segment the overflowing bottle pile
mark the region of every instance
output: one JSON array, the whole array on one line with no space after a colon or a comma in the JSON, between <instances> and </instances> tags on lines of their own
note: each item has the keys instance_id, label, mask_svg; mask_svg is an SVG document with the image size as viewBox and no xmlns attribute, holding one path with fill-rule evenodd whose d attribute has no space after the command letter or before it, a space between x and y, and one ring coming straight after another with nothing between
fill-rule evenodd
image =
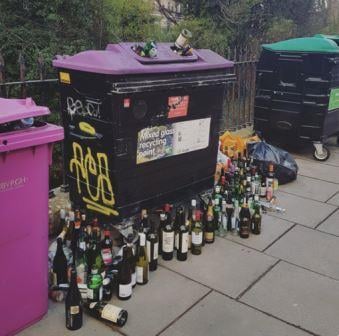
<instances>
[{"instance_id":1,"label":"overflowing bottle pile","mask_svg":"<svg viewBox=\"0 0 339 336\"><path fill-rule=\"evenodd\" d=\"M66 212L61 210L60 215L63 228L57 239L57 247L51 263L51 287L50 296L57 301L64 300L63 288L68 290L65 301L66 305L66 326L70 329L78 329L82 324L82 309L97 318L123 326L127 319L127 311L107 303L114 295L120 300L131 299L135 285L146 285L149 280L149 273L157 270L159 254L166 261L175 258L182 262L188 259L188 254L199 255L203 252L204 245L214 243L216 235L223 236L230 234L246 239L252 234L259 235L261 230L262 209L283 211L271 203L275 198L274 191L277 187L277 182L274 177L274 167L271 163L266 175L257 167L250 158L235 155L222 169L213 191L190 200L189 205L182 203L175 206L168 204L149 212L144 208L140 216L136 216L128 234L123 236L112 226L100 226L97 217L87 221L86 214L78 210ZM111 237L115 232L116 238Z\"/></svg>"}]
</instances>

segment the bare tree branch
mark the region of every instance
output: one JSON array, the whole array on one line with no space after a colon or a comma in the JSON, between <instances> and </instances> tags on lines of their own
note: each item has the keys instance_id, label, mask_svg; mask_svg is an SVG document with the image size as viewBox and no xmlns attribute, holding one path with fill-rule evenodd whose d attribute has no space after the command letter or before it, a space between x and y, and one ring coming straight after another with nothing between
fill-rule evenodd
<instances>
[{"instance_id":1,"label":"bare tree branch","mask_svg":"<svg viewBox=\"0 0 339 336\"><path fill-rule=\"evenodd\" d=\"M178 22L173 12L172 12L164 6L161 2L161 0L155 0L156 5L157 4L159 12L163 15L165 16L165 18L177 26Z\"/></svg>"}]
</instances>

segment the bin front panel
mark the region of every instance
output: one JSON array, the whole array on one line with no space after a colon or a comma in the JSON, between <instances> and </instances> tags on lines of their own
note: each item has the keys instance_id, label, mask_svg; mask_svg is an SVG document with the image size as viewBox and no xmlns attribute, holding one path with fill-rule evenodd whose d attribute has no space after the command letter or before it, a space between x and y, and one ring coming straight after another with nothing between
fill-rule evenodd
<instances>
[{"instance_id":1,"label":"bin front panel","mask_svg":"<svg viewBox=\"0 0 339 336\"><path fill-rule=\"evenodd\" d=\"M125 217L145 203L164 195L179 195L182 189L198 185L200 189L212 187L218 143L218 125L223 103L224 85L212 85L173 87L167 89L159 89L156 84L161 79L162 86L166 77L170 82L178 78L173 74L169 74L165 77L147 79L154 84L153 90L131 92L122 94L113 93L111 83L123 80L140 83L147 78L120 77L116 78L71 72L72 85L61 84L62 109L66 135L65 144L65 160L72 201L80 207L86 208L94 214L114 218L118 215ZM100 107L96 114L89 113L87 102L100 101ZM89 92L92 86L96 87L93 93ZM87 75L87 85L83 82Z\"/></svg>"},{"instance_id":2,"label":"bin front panel","mask_svg":"<svg viewBox=\"0 0 339 336\"><path fill-rule=\"evenodd\" d=\"M0 294L1 298L0 307L0 328L3 335L12 334L39 319L46 313L48 305L47 291L48 283L47 277L48 271L47 259L48 243L48 179L50 152L51 148L46 144L9 152L0 153L0 189L1 221L2 225L0 239L0 269L5 270L0 276Z\"/></svg>"}]
</instances>

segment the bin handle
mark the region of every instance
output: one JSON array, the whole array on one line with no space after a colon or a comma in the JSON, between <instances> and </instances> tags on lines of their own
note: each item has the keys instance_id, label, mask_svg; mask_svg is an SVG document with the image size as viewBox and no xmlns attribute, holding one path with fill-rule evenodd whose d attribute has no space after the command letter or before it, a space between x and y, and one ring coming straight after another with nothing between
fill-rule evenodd
<instances>
[{"instance_id":1,"label":"bin handle","mask_svg":"<svg viewBox=\"0 0 339 336\"><path fill-rule=\"evenodd\" d=\"M81 140L96 140L100 139L99 140L103 138L103 135L98 133L94 133L96 134L93 136L86 136L75 133L71 131L70 134L72 136L77 138Z\"/></svg>"}]
</instances>

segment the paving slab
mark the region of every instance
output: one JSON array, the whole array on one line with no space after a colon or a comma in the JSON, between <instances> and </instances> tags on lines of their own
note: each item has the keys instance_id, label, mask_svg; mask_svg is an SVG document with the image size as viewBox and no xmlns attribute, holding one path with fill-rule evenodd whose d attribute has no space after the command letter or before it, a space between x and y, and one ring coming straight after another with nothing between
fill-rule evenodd
<instances>
[{"instance_id":1,"label":"paving slab","mask_svg":"<svg viewBox=\"0 0 339 336\"><path fill-rule=\"evenodd\" d=\"M337 210L337 211L323 222L317 229L318 230L322 231L339 236L339 210Z\"/></svg>"},{"instance_id":2,"label":"paving slab","mask_svg":"<svg viewBox=\"0 0 339 336\"><path fill-rule=\"evenodd\" d=\"M208 335L215 336L222 336L224 335L235 336L305 336L309 334L287 324L266 315L245 305L228 298L216 292L212 292L170 327L161 334L161 336L204 336Z\"/></svg>"},{"instance_id":3,"label":"paving slab","mask_svg":"<svg viewBox=\"0 0 339 336\"><path fill-rule=\"evenodd\" d=\"M339 193L335 194L332 198L327 201L328 204L334 205L339 207Z\"/></svg>"},{"instance_id":4,"label":"paving slab","mask_svg":"<svg viewBox=\"0 0 339 336\"><path fill-rule=\"evenodd\" d=\"M110 327L105 325L101 322L91 317L84 314L83 321L83 327L76 331L72 331L68 330L65 326L65 308L64 303L56 303L49 301L49 308L48 312L43 319L38 322L30 327L17 334L19 336L35 336L39 335L54 336L90 336L94 335L107 336L122 336L117 332L116 332ZM123 330L124 328L120 329Z\"/></svg>"},{"instance_id":5,"label":"paving slab","mask_svg":"<svg viewBox=\"0 0 339 336\"><path fill-rule=\"evenodd\" d=\"M339 253L339 237L334 236L308 228L297 225L288 232L280 239L264 252L268 254L292 263L334 278L339 279L339 263L338 259Z\"/></svg>"},{"instance_id":6,"label":"paving slab","mask_svg":"<svg viewBox=\"0 0 339 336\"><path fill-rule=\"evenodd\" d=\"M256 235L252 234L249 239L243 239L239 237L239 235L228 234L225 238L232 241L237 242L246 246L262 251L282 235L295 224L275 217L263 215L262 220L262 230L260 235Z\"/></svg>"},{"instance_id":7,"label":"paving slab","mask_svg":"<svg viewBox=\"0 0 339 336\"><path fill-rule=\"evenodd\" d=\"M123 332L131 336L152 336L157 334L192 305L208 293L209 289L177 274L163 268L159 267L157 271L150 274L150 279L148 284L144 286L136 286L132 298L127 301L118 301L119 306L125 308L129 314L129 318L128 322L123 328Z\"/></svg>"},{"instance_id":8,"label":"paving slab","mask_svg":"<svg viewBox=\"0 0 339 336\"><path fill-rule=\"evenodd\" d=\"M241 299L241 301L279 318L310 331L318 335L327 336L337 336L339 333L339 281L331 279L315 273L284 262L280 262L248 291Z\"/></svg>"},{"instance_id":9,"label":"paving slab","mask_svg":"<svg viewBox=\"0 0 339 336\"><path fill-rule=\"evenodd\" d=\"M150 279L148 284L144 286L136 286L131 299L127 301L123 301L113 298L111 303L124 308L128 311L129 316L126 325L120 329L122 332L131 336L152 336L157 334L181 314L202 297L208 293L209 289L161 267L159 267L157 271L150 274ZM60 304L52 304L47 317L22 333L22 336L36 336L40 330L43 335L53 336L66 335L82 335L86 336L99 335L119 335L114 333L113 334L111 329L100 322L90 317L85 316L84 326L78 332L69 332L63 327L65 322L64 317L64 303Z\"/></svg>"},{"instance_id":10,"label":"paving slab","mask_svg":"<svg viewBox=\"0 0 339 336\"><path fill-rule=\"evenodd\" d=\"M312 199L317 201L326 202L328 199L339 191L339 184L332 183L324 181L322 181L312 178L300 175L299 174L297 180L287 184L279 186L279 191L287 192L295 195Z\"/></svg>"},{"instance_id":11,"label":"paving slab","mask_svg":"<svg viewBox=\"0 0 339 336\"><path fill-rule=\"evenodd\" d=\"M278 191L276 194L278 201L278 205L286 209L286 213L270 213L270 216L272 216L287 220L296 223L311 227L315 227L317 225L334 211L336 207L332 205L312 200Z\"/></svg>"},{"instance_id":12,"label":"paving slab","mask_svg":"<svg viewBox=\"0 0 339 336\"><path fill-rule=\"evenodd\" d=\"M256 251L222 238L216 238L215 244L206 244L203 248L203 253L199 256L189 254L187 262L178 262L177 260L167 261L160 260L160 263L166 267L197 281L209 287L217 290L232 297L236 297L242 292L255 280L277 261L275 258L268 256Z\"/></svg>"},{"instance_id":13,"label":"paving slab","mask_svg":"<svg viewBox=\"0 0 339 336\"><path fill-rule=\"evenodd\" d=\"M299 174L304 176L311 177L326 181L335 183L339 183L339 180L338 167L321 163L314 160L314 161L297 158L296 161L299 167Z\"/></svg>"}]
</instances>

